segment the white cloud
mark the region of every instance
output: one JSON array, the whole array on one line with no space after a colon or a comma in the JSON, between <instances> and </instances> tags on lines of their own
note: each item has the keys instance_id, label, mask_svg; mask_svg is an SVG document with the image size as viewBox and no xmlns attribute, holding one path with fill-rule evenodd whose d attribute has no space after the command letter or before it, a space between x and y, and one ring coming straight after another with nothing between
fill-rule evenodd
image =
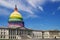
<instances>
[{"instance_id":1,"label":"white cloud","mask_svg":"<svg viewBox=\"0 0 60 40\"><path fill-rule=\"evenodd\" d=\"M55 15L58 10L60 10L60 5L59 8L58 6L56 10L52 12L52 15Z\"/></svg>"},{"instance_id":2,"label":"white cloud","mask_svg":"<svg viewBox=\"0 0 60 40\"><path fill-rule=\"evenodd\" d=\"M29 6L25 6L22 2L22 0L0 0L0 5L4 6L8 8L14 9L15 3L17 5L19 10L21 10L25 11L29 13L29 15L27 15L27 16L31 15L29 16L34 15L35 15L35 16L32 17L38 16L36 15L35 14L34 12L33 12L31 7ZM39 7L40 10L43 11L43 8L38 5L42 5L45 1L41 0L26 0L31 6L35 8Z\"/></svg>"},{"instance_id":3,"label":"white cloud","mask_svg":"<svg viewBox=\"0 0 60 40\"><path fill-rule=\"evenodd\" d=\"M50 1L55 2L57 0L52 0Z\"/></svg>"},{"instance_id":4,"label":"white cloud","mask_svg":"<svg viewBox=\"0 0 60 40\"><path fill-rule=\"evenodd\" d=\"M50 0L53 2L59 2L60 0Z\"/></svg>"},{"instance_id":5,"label":"white cloud","mask_svg":"<svg viewBox=\"0 0 60 40\"><path fill-rule=\"evenodd\" d=\"M42 11L44 11L42 7L41 6L37 7Z\"/></svg>"},{"instance_id":6,"label":"white cloud","mask_svg":"<svg viewBox=\"0 0 60 40\"><path fill-rule=\"evenodd\" d=\"M12 4L7 1L1 0L0 1L0 5L10 8L13 8L14 6L14 4L10 5Z\"/></svg>"},{"instance_id":7,"label":"white cloud","mask_svg":"<svg viewBox=\"0 0 60 40\"><path fill-rule=\"evenodd\" d=\"M9 15L10 12L9 11L4 9L0 9L0 15L5 15L5 16Z\"/></svg>"},{"instance_id":8,"label":"white cloud","mask_svg":"<svg viewBox=\"0 0 60 40\"><path fill-rule=\"evenodd\" d=\"M31 5L36 8L38 5L41 5L45 3L45 1L43 0L27 0L27 2Z\"/></svg>"},{"instance_id":9,"label":"white cloud","mask_svg":"<svg viewBox=\"0 0 60 40\"><path fill-rule=\"evenodd\" d=\"M29 15L28 18L31 16L32 18L39 17L36 15Z\"/></svg>"},{"instance_id":10,"label":"white cloud","mask_svg":"<svg viewBox=\"0 0 60 40\"><path fill-rule=\"evenodd\" d=\"M60 6L56 9L59 10L60 10Z\"/></svg>"},{"instance_id":11,"label":"white cloud","mask_svg":"<svg viewBox=\"0 0 60 40\"><path fill-rule=\"evenodd\" d=\"M22 4L20 4L22 3L16 0L14 1L11 0L9 1L0 0L0 5L4 6L8 8L12 8L13 9L16 3L16 5L17 5L19 10L21 10L29 12L30 14L34 14L29 7L26 7ZM19 5L18 6L18 4L19 4Z\"/></svg>"},{"instance_id":12,"label":"white cloud","mask_svg":"<svg viewBox=\"0 0 60 40\"><path fill-rule=\"evenodd\" d=\"M31 15L25 16L24 19L32 18L36 18L40 16L38 16L33 14Z\"/></svg>"},{"instance_id":13,"label":"white cloud","mask_svg":"<svg viewBox=\"0 0 60 40\"><path fill-rule=\"evenodd\" d=\"M47 1L43 0L27 0L28 3L35 8L37 8L37 7L42 11L43 11L43 7L40 5L42 5Z\"/></svg>"},{"instance_id":14,"label":"white cloud","mask_svg":"<svg viewBox=\"0 0 60 40\"><path fill-rule=\"evenodd\" d=\"M60 10L60 5L59 8L58 6L56 10L52 12L52 15L55 15L58 10Z\"/></svg>"}]
</instances>

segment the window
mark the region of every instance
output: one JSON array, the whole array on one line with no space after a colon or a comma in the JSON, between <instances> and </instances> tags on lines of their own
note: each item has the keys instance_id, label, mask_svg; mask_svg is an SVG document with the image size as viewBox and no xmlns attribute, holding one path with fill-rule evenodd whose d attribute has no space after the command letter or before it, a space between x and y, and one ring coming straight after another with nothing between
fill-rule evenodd
<instances>
[{"instance_id":1,"label":"window","mask_svg":"<svg viewBox=\"0 0 60 40\"><path fill-rule=\"evenodd\" d=\"M12 35L11 38L12 40Z\"/></svg>"},{"instance_id":2,"label":"window","mask_svg":"<svg viewBox=\"0 0 60 40\"><path fill-rule=\"evenodd\" d=\"M5 31L4 34L5 36Z\"/></svg>"},{"instance_id":3,"label":"window","mask_svg":"<svg viewBox=\"0 0 60 40\"><path fill-rule=\"evenodd\" d=\"M10 35L9 38L10 40Z\"/></svg>"},{"instance_id":4,"label":"window","mask_svg":"<svg viewBox=\"0 0 60 40\"><path fill-rule=\"evenodd\" d=\"M13 38L14 40L14 35Z\"/></svg>"},{"instance_id":5,"label":"window","mask_svg":"<svg viewBox=\"0 0 60 40\"><path fill-rule=\"evenodd\" d=\"M16 40L16 35L15 38Z\"/></svg>"},{"instance_id":6,"label":"window","mask_svg":"<svg viewBox=\"0 0 60 40\"><path fill-rule=\"evenodd\" d=\"M5 38L5 36L2 37Z\"/></svg>"},{"instance_id":7,"label":"window","mask_svg":"<svg viewBox=\"0 0 60 40\"><path fill-rule=\"evenodd\" d=\"M2 39L2 36L1 37Z\"/></svg>"},{"instance_id":8,"label":"window","mask_svg":"<svg viewBox=\"0 0 60 40\"><path fill-rule=\"evenodd\" d=\"M4 32L1 32L1 36L2 34Z\"/></svg>"}]
</instances>

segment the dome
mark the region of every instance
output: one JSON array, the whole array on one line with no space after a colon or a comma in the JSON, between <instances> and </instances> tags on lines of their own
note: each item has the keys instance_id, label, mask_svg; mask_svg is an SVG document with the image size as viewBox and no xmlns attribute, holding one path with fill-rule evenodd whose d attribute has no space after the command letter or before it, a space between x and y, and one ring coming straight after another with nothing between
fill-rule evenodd
<instances>
[{"instance_id":1,"label":"dome","mask_svg":"<svg viewBox=\"0 0 60 40\"><path fill-rule=\"evenodd\" d=\"M22 21L23 20L22 15L18 12L17 7L16 5L15 8L14 12L12 12L9 18L9 21Z\"/></svg>"},{"instance_id":2,"label":"dome","mask_svg":"<svg viewBox=\"0 0 60 40\"><path fill-rule=\"evenodd\" d=\"M10 16L9 21L22 21L22 17L20 13L18 11L14 11Z\"/></svg>"},{"instance_id":3,"label":"dome","mask_svg":"<svg viewBox=\"0 0 60 40\"><path fill-rule=\"evenodd\" d=\"M9 22L9 27L24 27L24 24L22 16L18 11L16 5L15 8L14 12L12 12L9 18L8 24Z\"/></svg>"},{"instance_id":4,"label":"dome","mask_svg":"<svg viewBox=\"0 0 60 40\"><path fill-rule=\"evenodd\" d=\"M15 11L10 15L10 18L22 18L21 14L19 12Z\"/></svg>"}]
</instances>

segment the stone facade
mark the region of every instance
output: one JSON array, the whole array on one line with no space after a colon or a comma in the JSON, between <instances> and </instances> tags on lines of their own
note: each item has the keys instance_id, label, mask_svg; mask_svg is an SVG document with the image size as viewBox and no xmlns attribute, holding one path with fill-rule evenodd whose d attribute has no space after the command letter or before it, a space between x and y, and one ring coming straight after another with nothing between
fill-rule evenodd
<instances>
[{"instance_id":1,"label":"stone facade","mask_svg":"<svg viewBox=\"0 0 60 40\"><path fill-rule=\"evenodd\" d=\"M16 28L0 28L0 39L33 39L31 38L41 39L52 38L50 39L55 38L60 38L60 31L56 30L45 31L35 30L26 29Z\"/></svg>"},{"instance_id":2,"label":"stone facade","mask_svg":"<svg viewBox=\"0 0 60 40\"><path fill-rule=\"evenodd\" d=\"M52 30L46 31L35 31L37 30L33 31L34 37L41 38L60 38L60 31L56 30Z\"/></svg>"}]
</instances>

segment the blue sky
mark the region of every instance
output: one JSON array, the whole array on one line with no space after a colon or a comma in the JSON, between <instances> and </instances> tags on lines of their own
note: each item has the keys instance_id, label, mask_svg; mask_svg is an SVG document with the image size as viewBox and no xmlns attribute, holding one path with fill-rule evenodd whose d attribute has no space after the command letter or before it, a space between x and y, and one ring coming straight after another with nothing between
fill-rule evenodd
<instances>
[{"instance_id":1,"label":"blue sky","mask_svg":"<svg viewBox=\"0 0 60 40\"><path fill-rule=\"evenodd\" d=\"M23 17L26 29L27 28L39 30L60 30L60 0L0 0L0 27L3 26L7 27L8 25L8 21L10 14L14 11L15 3L17 6L19 11Z\"/></svg>"}]
</instances>

